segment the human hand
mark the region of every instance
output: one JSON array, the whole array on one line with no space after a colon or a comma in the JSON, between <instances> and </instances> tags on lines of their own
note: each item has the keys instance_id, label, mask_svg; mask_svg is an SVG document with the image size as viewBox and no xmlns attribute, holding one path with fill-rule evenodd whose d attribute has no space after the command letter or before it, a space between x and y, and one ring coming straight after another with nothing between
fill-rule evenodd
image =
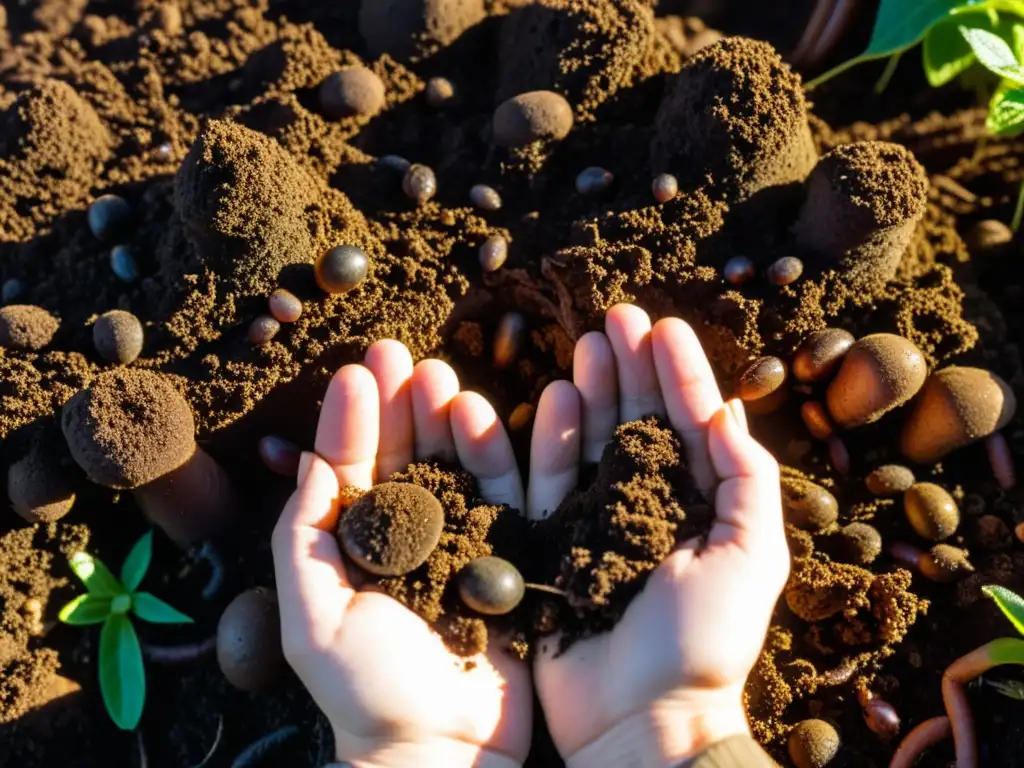
<instances>
[{"instance_id":1,"label":"human hand","mask_svg":"<svg viewBox=\"0 0 1024 768\"><path fill-rule=\"evenodd\" d=\"M670 768L724 737L749 732L741 700L744 683L761 650L773 608L788 576L789 558L784 536L777 462L748 433L740 401L724 404L706 356L691 328L679 318L662 319L652 328L648 316L637 307L619 304L607 312L606 333L589 333L580 339L574 353L574 385L564 381L551 383L542 395L535 418L527 509L532 520L548 516L577 484L580 461L598 462L617 425L650 414L666 415L683 440L693 475L705 493L714 492L716 519L704 548L697 539L685 542L657 568L612 631L576 643L563 655L555 656L558 642L550 642L535 660L535 682L553 740L570 767L631 766Z\"/></svg>"},{"instance_id":2,"label":"human hand","mask_svg":"<svg viewBox=\"0 0 1024 768\"><path fill-rule=\"evenodd\" d=\"M341 486L368 488L416 460L438 455L456 459L477 478L485 501L524 509L523 489L511 445L493 409L480 395L460 391L455 371L439 360L425 360L414 366L407 348L395 341L380 341L369 348L363 365L344 366L332 379L324 399L313 453L302 454L297 489L286 506L272 536L284 655L333 726L338 758L358 768L380 767L455 768L462 766L509 768L524 762L531 738L532 691L528 666L498 651L496 642L467 672L464 659L454 656L424 621L390 596L352 588L335 536Z\"/></svg>"}]
</instances>

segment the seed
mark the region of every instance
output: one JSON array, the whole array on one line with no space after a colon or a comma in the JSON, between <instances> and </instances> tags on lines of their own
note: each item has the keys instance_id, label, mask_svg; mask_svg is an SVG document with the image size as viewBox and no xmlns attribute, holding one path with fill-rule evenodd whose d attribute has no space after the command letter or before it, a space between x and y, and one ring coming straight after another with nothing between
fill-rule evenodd
<instances>
[{"instance_id":1,"label":"seed","mask_svg":"<svg viewBox=\"0 0 1024 768\"><path fill-rule=\"evenodd\" d=\"M370 117L381 111L386 103L386 93L384 84L374 72L362 66L350 66L333 73L321 83L318 93L320 104L323 111L329 118L338 119L355 115Z\"/></svg>"},{"instance_id":2,"label":"seed","mask_svg":"<svg viewBox=\"0 0 1024 768\"><path fill-rule=\"evenodd\" d=\"M855 341L853 335L843 329L828 328L812 333L802 341L795 354L792 363L793 374L800 381L806 383L820 382L830 377L842 361L843 357Z\"/></svg>"},{"instance_id":3,"label":"seed","mask_svg":"<svg viewBox=\"0 0 1024 768\"><path fill-rule=\"evenodd\" d=\"M652 193L657 203L662 204L674 199L678 193L678 182L675 176L666 173L656 176L652 183Z\"/></svg>"},{"instance_id":4,"label":"seed","mask_svg":"<svg viewBox=\"0 0 1024 768\"><path fill-rule=\"evenodd\" d=\"M755 274L756 270L755 266L751 260L742 256L729 258L724 267L723 273L727 282L734 285L740 285L750 280Z\"/></svg>"},{"instance_id":5,"label":"seed","mask_svg":"<svg viewBox=\"0 0 1024 768\"><path fill-rule=\"evenodd\" d=\"M418 204L424 203L432 198L437 192L437 180L434 172L430 167L420 164L413 164L408 168L403 179L403 190L408 197L412 199Z\"/></svg>"},{"instance_id":6,"label":"seed","mask_svg":"<svg viewBox=\"0 0 1024 768\"><path fill-rule=\"evenodd\" d=\"M1014 462L1009 445L1002 433L997 432L989 436L985 441L985 446L991 469L998 483L1003 490L1012 490L1016 485L1016 474Z\"/></svg>"},{"instance_id":7,"label":"seed","mask_svg":"<svg viewBox=\"0 0 1024 768\"><path fill-rule=\"evenodd\" d=\"M783 477L781 485L783 506L786 520L802 530L822 530L832 525L838 519L838 503L833 494L823 487L805 479L793 477Z\"/></svg>"},{"instance_id":8,"label":"seed","mask_svg":"<svg viewBox=\"0 0 1024 768\"><path fill-rule=\"evenodd\" d=\"M797 768L823 768L837 755L840 745L840 736L832 725L820 719L810 719L801 722L791 731L787 744L790 757Z\"/></svg>"},{"instance_id":9,"label":"seed","mask_svg":"<svg viewBox=\"0 0 1024 768\"><path fill-rule=\"evenodd\" d=\"M904 509L907 520L918 535L931 541L937 542L950 537L955 533L960 521L960 515L955 501L945 489L933 483L917 483L904 492Z\"/></svg>"},{"instance_id":10,"label":"seed","mask_svg":"<svg viewBox=\"0 0 1024 768\"><path fill-rule=\"evenodd\" d=\"M910 400L921 389L927 375L927 367L923 354L912 342L900 336L885 333L866 336L853 344L844 357L838 372L826 391L826 404L833 419L841 428L851 428L875 422L891 410Z\"/></svg>"},{"instance_id":11,"label":"seed","mask_svg":"<svg viewBox=\"0 0 1024 768\"><path fill-rule=\"evenodd\" d=\"M293 476L297 474L301 452L297 445L282 437L275 435L268 435L261 438L258 443L258 454L263 464L274 473L286 476Z\"/></svg>"},{"instance_id":12,"label":"seed","mask_svg":"<svg viewBox=\"0 0 1024 768\"><path fill-rule=\"evenodd\" d=\"M496 271L501 268L507 259L508 251L508 244L504 237L496 235L486 240L479 250L479 261L483 271L488 273Z\"/></svg>"},{"instance_id":13,"label":"seed","mask_svg":"<svg viewBox=\"0 0 1024 768\"><path fill-rule=\"evenodd\" d=\"M863 709L865 722L869 729L877 735L887 740L894 738L899 732L901 723L898 713L892 705L885 701L877 698L873 698L867 702Z\"/></svg>"},{"instance_id":14,"label":"seed","mask_svg":"<svg viewBox=\"0 0 1024 768\"><path fill-rule=\"evenodd\" d=\"M777 286L786 286L796 281L801 276L804 267L802 261L795 257L787 256L779 259L772 263L768 268L767 273L767 277L770 283Z\"/></svg>"},{"instance_id":15,"label":"seed","mask_svg":"<svg viewBox=\"0 0 1024 768\"><path fill-rule=\"evenodd\" d=\"M903 493L915 483L915 478L911 470L901 465L891 464L877 467L865 479L866 486L871 493L879 497L894 496Z\"/></svg>"},{"instance_id":16,"label":"seed","mask_svg":"<svg viewBox=\"0 0 1024 768\"><path fill-rule=\"evenodd\" d=\"M773 356L765 356L756 360L741 374L737 389L737 395L741 400L748 401L758 400L773 393L786 381L786 364L780 359Z\"/></svg>"},{"instance_id":17,"label":"seed","mask_svg":"<svg viewBox=\"0 0 1024 768\"><path fill-rule=\"evenodd\" d=\"M508 424L510 429L514 432L524 429L534 417L536 409L532 404L523 402L517 405L509 417Z\"/></svg>"},{"instance_id":18,"label":"seed","mask_svg":"<svg viewBox=\"0 0 1024 768\"><path fill-rule=\"evenodd\" d=\"M10 278L4 282L0 291L0 303L7 304L14 303L20 297L24 290L24 284L19 280L15 278Z\"/></svg>"},{"instance_id":19,"label":"seed","mask_svg":"<svg viewBox=\"0 0 1024 768\"><path fill-rule=\"evenodd\" d=\"M588 167L579 173L575 181L575 187L577 192L582 195L594 195L604 191L611 185L614 179L614 174L606 169L598 167Z\"/></svg>"},{"instance_id":20,"label":"seed","mask_svg":"<svg viewBox=\"0 0 1024 768\"><path fill-rule=\"evenodd\" d=\"M517 357L526 325L525 319L521 314L514 312L508 312L501 318L495 336L493 354L494 365L498 368L504 368L511 364Z\"/></svg>"},{"instance_id":21,"label":"seed","mask_svg":"<svg viewBox=\"0 0 1024 768\"><path fill-rule=\"evenodd\" d=\"M268 302L269 309L274 318L281 323L289 323L297 321L302 313L303 306L301 301L292 293L284 289L276 289L270 296Z\"/></svg>"},{"instance_id":22,"label":"seed","mask_svg":"<svg viewBox=\"0 0 1024 768\"><path fill-rule=\"evenodd\" d=\"M411 165L410 161L403 157L396 155L386 155L376 159L376 165L391 171L404 175L409 169Z\"/></svg>"},{"instance_id":23,"label":"seed","mask_svg":"<svg viewBox=\"0 0 1024 768\"><path fill-rule=\"evenodd\" d=\"M492 212L501 209L502 205L502 200L500 195L494 188L487 185L477 184L472 187L469 194L472 204L479 209L483 211Z\"/></svg>"},{"instance_id":24,"label":"seed","mask_svg":"<svg viewBox=\"0 0 1024 768\"><path fill-rule=\"evenodd\" d=\"M116 277L129 284L138 278L138 270L134 256L129 248L124 245L118 245L113 247L110 253L110 262L111 268Z\"/></svg>"},{"instance_id":25,"label":"seed","mask_svg":"<svg viewBox=\"0 0 1024 768\"><path fill-rule=\"evenodd\" d=\"M157 146L156 151L157 158L159 161L166 162L172 159L173 151L173 145L169 142L165 142Z\"/></svg>"},{"instance_id":26,"label":"seed","mask_svg":"<svg viewBox=\"0 0 1024 768\"><path fill-rule=\"evenodd\" d=\"M363 250L353 245L342 245L331 249L322 254L315 264L314 273L317 284L328 294L343 294L355 288L366 278L369 268L369 258Z\"/></svg>"},{"instance_id":27,"label":"seed","mask_svg":"<svg viewBox=\"0 0 1024 768\"><path fill-rule=\"evenodd\" d=\"M429 106L439 109L449 105L455 100L455 89L453 84L447 79L443 77L433 77L428 80L425 90L425 94L426 100Z\"/></svg>"},{"instance_id":28,"label":"seed","mask_svg":"<svg viewBox=\"0 0 1024 768\"><path fill-rule=\"evenodd\" d=\"M130 230L132 225L132 210L128 203L119 195L107 194L96 199L89 207L87 213L88 226L95 237L106 244L115 244L124 238Z\"/></svg>"},{"instance_id":29,"label":"seed","mask_svg":"<svg viewBox=\"0 0 1024 768\"><path fill-rule=\"evenodd\" d=\"M851 461L849 453L844 442L837 436L833 434L827 441L830 462L835 470L844 475L849 474L851 466Z\"/></svg>"},{"instance_id":30,"label":"seed","mask_svg":"<svg viewBox=\"0 0 1024 768\"><path fill-rule=\"evenodd\" d=\"M248 333L248 339L251 344L259 346L267 343L273 339L276 334L280 331L281 325L276 319L268 315L261 315L254 319L249 328Z\"/></svg>"},{"instance_id":31,"label":"seed","mask_svg":"<svg viewBox=\"0 0 1024 768\"><path fill-rule=\"evenodd\" d=\"M143 349L144 333L142 325L136 316L128 312L120 310L113 310L100 316L93 325L93 342L97 351L105 360L127 365L137 359Z\"/></svg>"},{"instance_id":32,"label":"seed","mask_svg":"<svg viewBox=\"0 0 1024 768\"><path fill-rule=\"evenodd\" d=\"M819 440L826 440L833 434L834 428L825 408L819 401L805 401L801 407L801 416L808 430L812 436Z\"/></svg>"},{"instance_id":33,"label":"seed","mask_svg":"<svg viewBox=\"0 0 1024 768\"><path fill-rule=\"evenodd\" d=\"M1011 242L1013 238L1013 231L1004 222L989 219L980 221L973 225L964 237L965 242L972 253L978 253L996 248Z\"/></svg>"},{"instance_id":34,"label":"seed","mask_svg":"<svg viewBox=\"0 0 1024 768\"><path fill-rule=\"evenodd\" d=\"M465 604L474 611L487 615L504 615L516 608L523 599L525 592L525 585L522 575L514 565L506 560L492 556L485 556L473 560L460 570L457 576L457 586L460 597Z\"/></svg>"},{"instance_id":35,"label":"seed","mask_svg":"<svg viewBox=\"0 0 1024 768\"><path fill-rule=\"evenodd\" d=\"M877 529L865 523L855 522L847 525L840 531L841 541L841 548L844 559L848 562L860 565L867 565L874 561L882 551L882 538Z\"/></svg>"},{"instance_id":36,"label":"seed","mask_svg":"<svg viewBox=\"0 0 1024 768\"><path fill-rule=\"evenodd\" d=\"M947 583L956 581L974 572L975 568L970 562L966 551L957 547L945 544L937 544L928 552L923 554L918 561L918 569L920 573L930 580L942 583Z\"/></svg>"}]
</instances>

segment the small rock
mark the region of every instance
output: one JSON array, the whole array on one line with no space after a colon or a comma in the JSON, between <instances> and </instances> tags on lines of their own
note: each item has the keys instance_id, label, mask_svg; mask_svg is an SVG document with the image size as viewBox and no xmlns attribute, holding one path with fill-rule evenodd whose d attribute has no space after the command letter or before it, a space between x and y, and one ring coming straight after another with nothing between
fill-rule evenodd
<instances>
[{"instance_id":1,"label":"small rock","mask_svg":"<svg viewBox=\"0 0 1024 768\"><path fill-rule=\"evenodd\" d=\"M317 261L314 268L315 279L320 288L330 294L342 294L354 289L366 278L369 270L369 258L363 250L353 245L343 245L331 249L322 254Z\"/></svg>"},{"instance_id":2,"label":"small rock","mask_svg":"<svg viewBox=\"0 0 1024 768\"><path fill-rule=\"evenodd\" d=\"M849 474L851 467L851 458L844 442L838 435L832 435L827 440L827 444L830 463L835 470L843 475Z\"/></svg>"},{"instance_id":3,"label":"small rock","mask_svg":"<svg viewBox=\"0 0 1024 768\"><path fill-rule=\"evenodd\" d=\"M135 315L126 311L114 310L103 314L94 323L92 333L94 346L101 357L107 361L127 365L137 359L142 352L144 340L143 326Z\"/></svg>"},{"instance_id":4,"label":"small rock","mask_svg":"<svg viewBox=\"0 0 1024 768\"><path fill-rule=\"evenodd\" d=\"M280 330L281 326L280 322L273 317L268 315L261 315L254 319L249 328L248 333L248 339L250 343L257 346L266 344L273 339Z\"/></svg>"},{"instance_id":5,"label":"small rock","mask_svg":"<svg viewBox=\"0 0 1024 768\"><path fill-rule=\"evenodd\" d=\"M882 497L899 495L909 489L915 482L914 473L909 469L901 465L891 464L877 467L865 478L865 483L869 491L876 496Z\"/></svg>"},{"instance_id":6,"label":"small rock","mask_svg":"<svg viewBox=\"0 0 1024 768\"><path fill-rule=\"evenodd\" d=\"M612 183L614 179L614 174L603 168L593 166L585 169L578 174L575 181L575 188L578 193L582 195L596 195L606 190Z\"/></svg>"},{"instance_id":7,"label":"small rock","mask_svg":"<svg viewBox=\"0 0 1024 768\"><path fill-rule=\"evenodd\" d=\"M318 94L321 108L329 118L338 119L355 115L371 118L382 110L386 101L386 92L384 84L375 73L363 66L349 66L331 74L321 83Z\"/></svg>"},{"instance_id":8,"label":"small rock","mask_svg":"<svg viewBox=\"0 0 1024 768\"><path fill-rule=\"evenodd\" d=\"M825 768L838 753L840 745L840 736L832 725L820 719L810 719L800 722L790 733L787 744L790 757L797 768Z\"/></svg>"},{"instance_id":9,"label":"small rock","mask_svg":"<svg viewBox=\"0 0 1024 768\"><path fill-rule=\"evenodd\" d=\"M38 352L50 344L60 325L60 321L43 308L32 305L20 305L14 304L0 308L0 347Z\"/></svg>"},{"instance_id":10,"label":"small rock","mask_svg":"<svg viewBox=\"0 0 1024 768\"><path fill-rule=\"evenodd\" d=\"M801 406L801 416L807 429L815 439L826 440L833 434L834 428L824 406L816 401L806 401Z\"/></svg>"},{"instance_id":11,"label":"small rock","mask_svg":"<svg viewBox=\"0 0 1024 768\"><path fill-rule=\"evenodd\" d=\"M792 364L793 375L800 381L806 383L815 383L825 380L837 369L846 353L855 341L853 335L843 329L827 328L813 333L803 340L795 353Z\"/></svg>"},{"instance_id":12,"label":"small rock","mask_svg":"<svg viewBox=\"0 0 1024 768\"><path fill-rule=\"evenodd\" d=\"M1011 228L1001 221L990 219L977 222L970 228L964 237L964 241L972 253L979 253L1005 245L1011 242L1014 236Z\"/></svg>"},{"instance_id":13,"label":"small rock","mask_svg":"<svg viewBox=\"0 0 1024 768\"><path fill-rule=\"evenodd\" d=\"M823 487L808 480L792 477L783 477L781 483L783 507L786 520L798 528L811 531L826 529L838 520L838 503L833 494Z\"/></svg>"},{"instance_id":14,"label":"small rock","mask_svg":"<svg viewBox=\"0 0 1024 768\"><path fill-rule=\"evenodd\" d=\"M429 200L437 193L437 180L434 172L430 167L420 164L412 164L406 172L403 179L403 192L418 204L422 204Z\"/></svg>"},{"instance_id":15,"label":"small rock","mask_svg":"<svg viewBox=\"0 0 1024 768\"><path fill-rule=\"evenodd\" d=\"M278 321L282 323L291 323L296 321L300 318L303 308L301 300L289 291L279 288L272 292L268 301L268 305L271 315Z\"/></svg>"},{"instance_id":16,"label":"small rock","mask_svg":"<svg viewBox=\"0 0 1024 768\"><path fill-rule=\"evenodd\" d=\"M477 184L470 189L470 200L475 207L483 211L493 212L501 209L503 203L500 195L494 188L487 185Z\"/></svg>"},{"instance_id":17,"label":"small rock","mask_svg":"<svg viewBox=\"0 0 1024 768\"><path fill-rule=\"evenodd\" d=\"M657 203L663 204L675 198L678 193L678 181L676 177L670 174L664 173L655 177L652 183L652 193Z\"/></svg>"},{"instance_id":18,"label":"small rock","mask_svg":"<svg viewBox=\"0 0 1024 768\"><path fill-rule=\"evenodd\" d=\"M9 304L13 303L21 296L24 291L24 284L19 280L15 278L10 278L4 282L0 291L0 304Z\"/></svg>"},{"instance_id":19,"label":"small rock","mask_svg":"<svg viewBox=\"0 0 1024 768\"><path fill-rule=\"evenodd\" d=\"M277 474L293 477L297 474L301 452L298 446L285 438L275 435L268 435L261 438L258 443L258 453L262 462L268 469Z\"/></svg>"},{"instance_id":20,"label":"small rock","mask_svg":"<svg viewBox=\"0 0 1024 768\"><path fill-rule=\"evenodd\" d=\"M525 584L522 575L513 564L501 558L492 556L485 556L474 559L460 570L456 578L459 595L465 605L476 612L486 615L505 615L515 609L521 602L525 594Z\"/></svg>"},{"instance_id":21,"label":"small rock","mask_svg":"<svg viewBox=\"0 0 1024 768\"><path fill-rule=\"evenodd\" d=\"M766 274L770 283L777 286L785 286L797 281L802 274L804 268L803 263L799 258L789 256L778 259L769 266Z\"/></svg>"},{"instance_id":22,"label":"small rock","mask_svg":"<svg viewBox=\"0 0 1024 768\"><path fill-rule=\"evenodd\" d=\"M549 91L535 91L516 95L503 103L494 111L493 122L493 132L495 143L508 147L522 146L538 140L560 140L565 138L572 129L574 120L572 108L562 95Z\"/></svg>"},{"instance_id":23,"label":"small rock","mask_svg":"<svg viewBox=\"0 0 1024 768\"><path fill-rule=\"evenodd\" d=\"M955 533L960 521L960 513L952 496L942 487L932 483L916 483L904 493L904 509L907 520L918 535L933 542L943 541Z\"/></svg>"},{"instance_id":24,"label":"small rock","mask_svg":"<svg viewBox=\"0 0 1024 768\"><path fill-rule=\"evenodd\" d=\"M110 253L110 262L111 268L116 277L127 283L134 282L138 277L138 270L135 258L128 246L122 245L118 245L113 247Z\"/></svg>"},{"instance_id":25,"label":"small rock","mask_svg":"<svg viewBox=\"0 0 1024 768\"><path fill-rule=\"evenodd\" d=\"M517 312L509 312L504 315L499 322L498 328L495 335L493 353L494 366L500 369L508 366L517 358L526 326L525 318Z\"/></svg>"},{"instance_id":26,"label":"small rock","mask_svg":"<svg viewBox=\"0 0 1024 768\"><path fill-rule=\"evenodd\" d=\"M787 367L780 358L772 356L765 356L756 360L745 369L740 377L736 393L741 400L748 401L758 400L772 394L786 381Z\"/></svg>"},{"instance_id":27,"label":"small rock","mask_svg":"<svg viewBox=\"0 0 1024 768\"><path fill-rule=\"evenodd\" d=\"M1008 526L997 516L989 514L977 518L977 538L982 547L991 550L1002 550L1008 548L1012 543L1013 537Z\"/></svg>"},{"instance_id":28,"label":"small rock","mask_svg":"<svg viewBox=\"0 0 1024 768\"><path fill-rule=\"evenodd\" d=\"M479 262L484 272L488 273L495 272L503 266L507 258L508 252L508 244L504 237L498 235L494 235L486 240L481 246L479 250Z\"/></svg>"},{"instance_id":29,"label":"small rock","mask_svg":"<svg viewBox=\"0 0 1024 768\"><path fill-rule=\"evenodd\" d=\"M450 105L454 102L456 94L454 85L447 78L441 77L433 77L428 80L425 89L425 97L428 105L434 108L440 109Z\"/></svg>"},{"instance_id":30,"label":"small rock","mask_svg":"<svg viewBox=\"0 0 1024 768\"><path fill-rule=\"evenodd\" d=\"M87 213L88 225L93 235L102 242L111 245L117 244L131 231L133 218L131 207L120 195L106 194L96 199L89 207Z\"/></svg>"},{"instance_id":31,"label":"small rock","mask_svg":"<svg viewBox=\"0 0 1024 768\"><path fill-rule=\"evenodd\" d=\"M878 530L869 524L858 522L853 522L842 528L840 532L842 553L845 561L851 563L861 565L867 565L873 562L882 551L882 538Z\"/></svg>"},{"instance_id":32,"label":"small rock","mask_svg":"<svg viewBox=\"0 0 1024 768\"><path fill-rule=\"evenodd\" d=\"M748 258L741 256L729 258L723 269L723 274L726 281L734 285L740 285L748 281L754 277L756 270L754 263Z\"/></svg>"},{"instance_id":33,"label":"small rock","mask_svg":"<svg viewBox=\"0 0 1024 768\"><path fill-rule=\"evenodd\" d=\"M924 554L918 561L918 570L927 578L938 583L948 583L957 581L975 571L974 566L970 563L967 552L960 548L945 544L937 544L929 552Z\"/></svg>"},{"instance_id":34,"label":"small rock","mask_svg":"<svg viewBox=\"0 0 1024 768\"><path fill-rule=\"evenodd\" d=\"M536 409L531 403L524 402L517 405L509 417L508 424L511 431L515 432L520 431L529 425L535 415Z\"/></svg>"}]
</instances>

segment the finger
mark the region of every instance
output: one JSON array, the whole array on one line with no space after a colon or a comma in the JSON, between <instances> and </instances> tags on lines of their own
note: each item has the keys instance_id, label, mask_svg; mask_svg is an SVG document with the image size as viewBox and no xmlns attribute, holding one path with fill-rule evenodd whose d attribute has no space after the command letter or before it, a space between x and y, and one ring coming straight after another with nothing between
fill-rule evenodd
<instances>
[{"instance_id":1,"label":"finger","mask_svg":"<svg viewBox=\"0 0 1024 768\"><path fill-rule=\"evenodd\" d=\"M590 332L581 337L575 346L573 361L573 378L581 399L581 436L583 460L592 463L599 461L606 445L612 440L618 421L618 385L614 352L607 336L598 332Z\"/></svg>"},{"instance_id":2,"label":"finger","mask_svg":"<svg viewBox=\"0 0 1024 768\"><path fill-rule=\"evenodd\" d=\"M580 459L580 396L573 384L567 381L555 381L546 387L538 404L531 441L529 486L526 512L531 520L543 519L553 512L577 483Z\"/></svg>"},{"instance_id":3,"label":"finger","mask_svg":"<svg viewBox=\"0 0 1024 768\"><path fill-rule=\"evenodd\" d=\"M327 647L339 626L343 612L354 595L354 591L347 578L334 532L338 518L339 481L331 466L315 454L304 453L299 472L299 486L285 506L272 535L272 551L284 646L295 650Z\"/></svg>"},{"instance_id":4,"label":"finger","mask_svg":"<svg viewBox=\"0 0 1024 768\"><path fill-rule=\"evenodd\" d=\"M451 400L459 393L459 382L454 370L447 364L435 358L422 361L415 366L412 379L412 400L416 458L440 457L449 460L455 459L455 448L451 430L450 413Z\"/></svg>"},{"instance_id":5,"label":"finger","mask_svg":"<svg viewBox=\"0 0 1024 768\"><path fill-rule=\"evenodd\" d=\"M382 340L371 345L366 354L364 364L374 375L379 395L379 407L380 427L376 461L375 479L379 482L386 480L395 472L405 470L412 461L414 448L412 404L410 383L413 372L413 361L408 349L400 342L393 340Z\"/></svg>"},{"instance_id":6,"label":"finger","mask_svg":"<svg viewBox=\"0 0 1024 768\"><path fill-rule=\"evenodd\" d=\"M653 359L651 337L651 324L648 315L638 307L626 304L618 304L609 310L606 317L606 332L615 356L619 394L619 422L622 423L653 414L665 415L665 408Z\"/></svg>"},{"instance_id":7,"label":"finger","mask_svg":"<svg viewBox=\"0 0 1024 768\"><path fill-rule=\"evenodd\" d=\"M716 479L707 444L709 423L713 415L722 408L723 402L713 372L699 341L690 326L679 318L667 318L658 322L652 331L653 355L662 392L665 398L669 421L684 441L691 471L699 486L707 495L713 487Z\"/></svg>"},{"instance_id":8,"label":"finger","mask_svg":"<svg viewBox=\"0 0 1024 768\"><path fill-rule=\"evenodd\" d=\"M737 398L734 398L726 402L741 429L749 434L749 427L743 401Z\"/></svg>"},{"instance_id":9,"label":"finger","mask_svg":"<svg viewBox=\"0 0 1024 768\"><path fill-rule=\"evenodd\" d=\"M762 552L780 560L786 557L778 466L771 454L741 428L729 408L723 407L713 416L710 426L709 444L713 465L721 480L716 493L715 508L716 518L708 539L709 548L725 544L733 544L749 552Z\"/></svg>"},{"instance_id":10,"label":"finger","mask_svg":"<svg viewBox=\"0 0 1024 768\"><path fill-rule=\"evenodd\" d=\"M379 416L379 397L375 378L367 368L359 365L347 365L339 370L332 378L323 402L315 442L315 451L334 468L340 484L366 488L372 487L380 427Z\"/></svg>"},{"instance_id":11,"label":"finger","mask_svg":"<svg viewBox=\"0 0 1024 768\"><path fill-rule=\"evenodd\" d=\"M475 392L461 392L451 402L451 424L454 441L459 461L478 481L482 497L490 504L506 504L518 510L525 510L523 487L511 443L497 415L485 398Z\"/></svg>"}]
</instances>

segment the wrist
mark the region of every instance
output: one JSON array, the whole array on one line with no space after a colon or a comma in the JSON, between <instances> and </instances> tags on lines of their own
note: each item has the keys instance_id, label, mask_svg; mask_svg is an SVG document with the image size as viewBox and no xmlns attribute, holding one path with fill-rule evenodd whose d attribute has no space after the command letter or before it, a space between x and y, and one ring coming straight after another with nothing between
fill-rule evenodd
<instances>
[{"instance_id":1,"label":"wrist","mask_svg":"<svg viewBox=\"0 0 1024 768\"><path fill-rule=\"evenodd\" d=\"M693 702L681 699L663 699L625 718L565 759L567 768L601 768L605 766L640 768L677 768L713 744L734 735L749 735L749 728L739 694L722 695L720 701L703 702L697 707Z\"/></svg>"},{"instance_id":2,"label":"wrist","mask_svg":"<svg viewBox=\"0 0 1024 768\"><path fill-rule=\"evenodd\" d=\"M355 768L520 768L522 762L510 756L454 739L438 738L412 742L401 742L377 746L365 751L356 751L339 745L336 758L339 762L333 765Z\"/></svg>"}]
</instances>

